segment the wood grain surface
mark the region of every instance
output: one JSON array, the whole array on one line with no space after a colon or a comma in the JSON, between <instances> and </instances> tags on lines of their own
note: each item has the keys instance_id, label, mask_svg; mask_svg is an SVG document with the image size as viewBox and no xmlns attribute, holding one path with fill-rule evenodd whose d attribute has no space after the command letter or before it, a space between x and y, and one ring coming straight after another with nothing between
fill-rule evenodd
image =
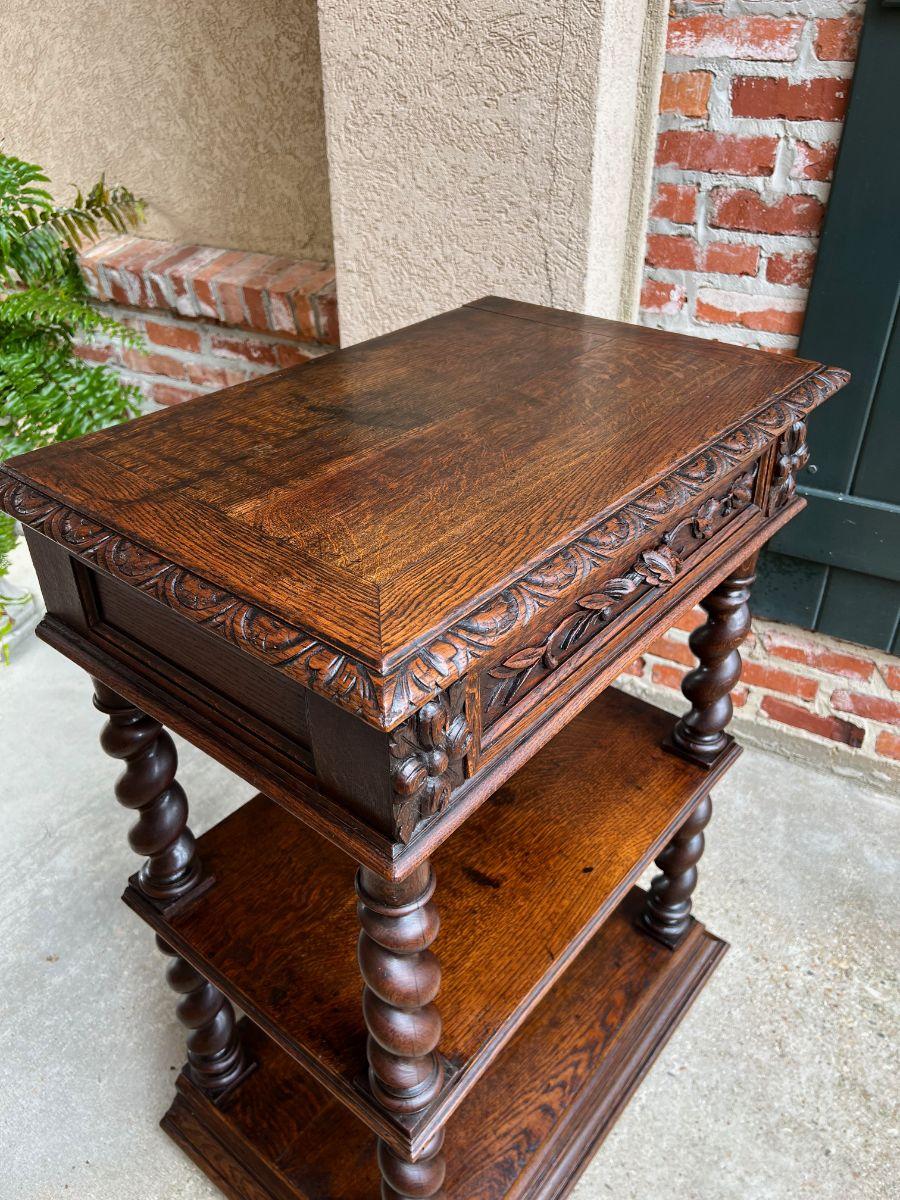
<instances>
[{"instance_id":1,"label":"wood grain surface","mask_svg":"<svg viewBox=\"0 0 900 1200\"><path fill-rule=\"evenodd\" d=\"M11 461L12 476L217 586L378 666L387 663L415 642L576 538L600 518L811 377L818 364L510 302L481 301L320 360Z\"/></svg>"},{"instance_id":2,"label":"wood grain surface","mask_svg":"<svg viewBox=\"0 0 900 1200\"><path fill-rule=\"evenodd\" d=\"M837 368L490 297L332 356L0 466L0 507L23 522L48 606L39 633L92 673L111 728L106 749L129 765L119 799L141 811L139 849L150 856L123 898L159 935L192 1054L164 1126L233 1200L347 1200L375 1195L380 1167L384 1200L556 1200L564 1195L725 948L689 916L711 787L740 751L723 731L739 663L736 634L747 624L745 579L723 581L804 504L794 493L806 415L848 380ZM701 664L684 685L692 707L669 754L670 716L605 686L677 616L719 583L707 603L712 623L691 637ZM264 790L193 845L162 721ZM633 884L654 857L661 867L649 908ZM231 1003L245 1011L246 1057L236 1038Z\"/></svg>"},{"instance_id":3,"label":"wood grain surface","mask_svg":"<svg viewBox=\"0 0 900 1200\"><path fill-rule=\"evenodd\" d=\"M355 950L359 930L353 887L354 864L264 797L257 797L198 840L198 854L217 884L168 920L130 889L125 898L166 939L394 1145L421 1145L452 1109L658 851L667 843L712 781L709 772L663 751L660 744L672 721L667 714L612 689L590 705L485 804L442 848L434 860L441 931L433 946L444 971L437 1003L445 1023L439 1048L449 1065L449 1080L436 1104L414 1120L388 1119L364 1085L365 1042Z\"/></svg>"},{"instance_id":4,"label":"wood grain surface","mask_svg":"<svg viewBox=\"0 0 900 1200\"><path fill-rule=\"evenodd\" d=\"M567 1193L726 948L695 923L675 954L637 933L632 925L645 900L634 888L448 1122L445 1145L448 1168L443 1200L558 1200ZM177 1098L162 1126L232 1200L371 1200L380 1187L372 1135L258 1030L246 1028L247 1046L260 1067L216 1108L182 1075Z\"/></svg>"}]
</instances>

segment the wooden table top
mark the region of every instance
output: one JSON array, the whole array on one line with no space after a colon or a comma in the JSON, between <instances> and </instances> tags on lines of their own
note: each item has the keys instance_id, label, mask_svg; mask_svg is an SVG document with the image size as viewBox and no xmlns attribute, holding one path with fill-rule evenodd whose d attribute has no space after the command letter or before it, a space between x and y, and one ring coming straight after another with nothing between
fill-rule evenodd
<instances>
[{"instance_id":1,"label":"wooden table top","mask_svg":"<svg viewBox=\"0 0 900 1200\"><path fill-rule=\"evenodd\" d=\"M625 528L641 505L672 505L742 461L841 385L843 374L796 359L490 297L322 359L7 462L0 478L0 504L110 572L308 681L313 679L389 728L442 681L459 675L493 630L528 617L529 587L567 587L591 574L614 527Z\"/></svg>"}]
</instances>

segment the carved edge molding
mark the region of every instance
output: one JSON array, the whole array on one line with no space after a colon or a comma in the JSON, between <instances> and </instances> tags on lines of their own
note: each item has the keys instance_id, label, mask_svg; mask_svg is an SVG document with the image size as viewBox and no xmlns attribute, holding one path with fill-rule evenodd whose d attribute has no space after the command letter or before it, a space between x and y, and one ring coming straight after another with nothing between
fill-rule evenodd
<instances>
[{"instance_id":1,"label":"carved edge molding","mask_svg":"<svg viewBox=\"0 0 900 1200\"><path fill-rule=\"evenodd\" d=\"M174 611L277 668L345 708L380 725L378 697L372 677L362 664L257 606L239 598L196 575L4 473L0 467L0 509L65 547L91 566L143 592Z\"/></svg>"},{"instance_id":2,"label":"carved edge molding","mask_svg":"<svg viewBox=\"0 0 900 1200\"><path fill-rule=\"evenodd\" d=\"M539 643L519 648L510 656L489 669L487 675L497 681L483 703L484 721L492 720L520 698L524 684L539 668L541 678L556 669L577 648L629 608L629 599L640 589L667 591L675 581L696 545L710 539L717 531L716 522L720 517L726 519L744 510L752 501L757 472L757 463L734 479L725 494L707 498L696 511L682 518L655 544L639 553L630 567L623 575L604 581L598 591L580 596L575 603L575 610L566 614L559 623L545 634ZM680 548L676 544L679 534L688 529L693 544Z\"/></svg>"},{"instance_id":3,"label":"carved edge molding","mask_svg":"<svg viewBox=\"0 0 900 1200\"><path fill-rule=\"evenodd\" d=\"M0 468L0 509L55 541L92 566L136 588L213 633L238 646L378 728L390 730L417 711L513 633L528 625L538 613L583 585L623 544L657 526L670 512L760 452L780 434L844 386L850 375L839 368L827 367L816 372L734 430L447 629L384 675L263 609L236 596L49 497Z\"/></svg>"},{"instance_id":4,"label":"carved edge molding","mask_svg":"<svg viewBox=\"0 0 900 1200\"><path fill-rule=\"evenodd\" d=\"M385 711L388 727L497 649L513 633L520 633L541 611L579 589L627 542L640 537L666 519L673 510L688 503L696 495L760 453L789 426L803 418L847 383L850 373L835 367L825 367L813 373L784 396L771 402L742 425L720 439L567 546L457 622L389 673L383 680Z\"/></svg>"}]
</instances>

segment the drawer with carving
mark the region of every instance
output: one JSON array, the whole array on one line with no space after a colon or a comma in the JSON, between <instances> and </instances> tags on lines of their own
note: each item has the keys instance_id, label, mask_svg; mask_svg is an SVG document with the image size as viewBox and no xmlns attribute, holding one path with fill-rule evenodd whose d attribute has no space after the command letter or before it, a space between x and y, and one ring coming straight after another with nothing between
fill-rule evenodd
<instances>
[{"instance_id":1,"label":"drawer with carving","mask_svg":"<svg viewBox=\"0 0 900 1200\"><path fill-rule=\"evenodd\" d=\"M654 528L637 541L631 534L629 515L620 512L586 538L583 552L594 558L587 589L548 609L540 621L532 622L524 640L480 672L476 689L482 734L482 765L518 736L527 718L538 710L542 714L570 695L573 684L589 677L593 667L607 667L606 674L616 674L630 663L634 646L650 615L657 625L665 608L683 607L684 598L696 587L706 592L710 571L751 528L761 522L766 473L762 458L729 474L714 490L672 512L671 518L662 513ZM615 552L627 530L628 556ZM608 560L608 573L604 575L595 569L597 560ZM540 596L540 579L534 585Z\"/></svg>"}]
</instances>

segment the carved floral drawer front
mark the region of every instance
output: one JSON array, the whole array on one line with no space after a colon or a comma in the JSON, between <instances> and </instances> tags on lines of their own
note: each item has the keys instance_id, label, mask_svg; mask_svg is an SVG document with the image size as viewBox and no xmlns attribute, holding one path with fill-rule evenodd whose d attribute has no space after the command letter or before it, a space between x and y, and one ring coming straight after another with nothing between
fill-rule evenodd
<instances>
[{"instance_id":1,"label":"carved floral drawer front","mask_svg":"<svg viewBox=\"0 0 900 1200\"><path fill-rule=\"evenodd\" d=\"M662 537L638 553L629 568L578 598L550 629L535 634L532 639L483 672L480 677L481 720L485 729L525 699L533 688L557 670L578 651L596 640L598 649L621 618L638 609L680 580L707 548L719 538L740 514L754 507L754 492L760 463L753 463L748 470L731 476L718 491L695 508L677 517Z\"/></svg>"}]
</instances>

